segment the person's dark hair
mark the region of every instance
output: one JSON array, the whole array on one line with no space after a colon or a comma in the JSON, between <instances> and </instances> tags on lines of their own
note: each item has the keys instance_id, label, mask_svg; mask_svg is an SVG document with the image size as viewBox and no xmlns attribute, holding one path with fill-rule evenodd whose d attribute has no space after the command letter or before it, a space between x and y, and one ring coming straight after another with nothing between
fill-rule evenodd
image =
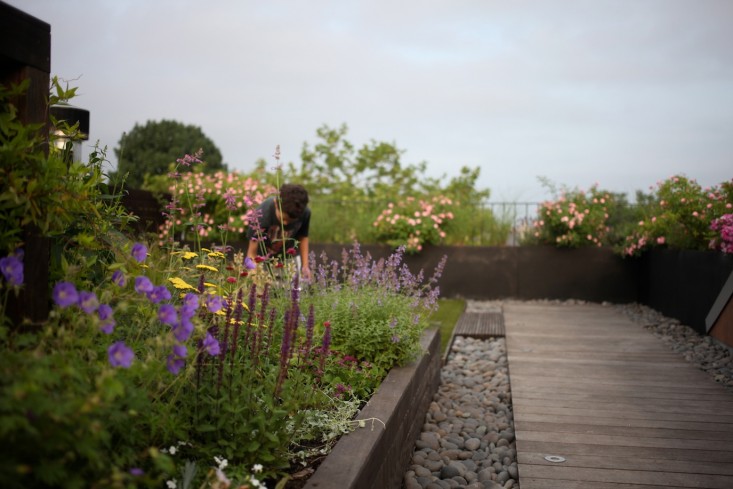
<instances>
[{"instance_id":1,"label":"person's dark hair","mask_svg":"<svg viewBox=\"0 0 733 489\"><path fill-rule=\"evenodd\" d=\"M309 201L308 193L303 186L296 184L283 184L279 190L279 202L281 206L281 210L291 218L294 219L298 219L302 216L306 209Z\"/></svg>"}]
</instances>

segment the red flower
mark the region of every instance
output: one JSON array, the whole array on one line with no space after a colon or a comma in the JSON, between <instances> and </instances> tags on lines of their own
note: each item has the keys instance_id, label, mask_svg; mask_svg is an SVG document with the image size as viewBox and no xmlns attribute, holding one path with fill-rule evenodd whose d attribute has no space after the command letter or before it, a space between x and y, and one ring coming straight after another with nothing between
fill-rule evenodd
<instances>
[{"instance_id":1,"label":"red flower","mask_svg":"<svg viewBox=\"0 0 733 489\"><path fill-rule=\"evenodd\" d=\"M247 271L243 271L240 273L240 277L246 277L248 276L248 272Z\"/></svg>"},{"instance_id":2,"label":"red flower","mask_svg":"<svg viewBox=\"0 0 733 489\"><path fill-rule=\"evenodd\" d=\"M226 281L230 283L234 283L238 280L234 277L230 276L231 277L227 277Z\"/></svg>"},{"instance_id":3,"label":"red flower","mask_svg":"<svg viewBox=\"0 0 733 489\"><path fill-rule=\"evenodd\" d=\"M286 252L287 254L292 256L296 255L297 252L296 249L291 247L292 248L287 249Z\"/></svg>"},{"instance_id":4,"label":"red flower","mask_svg":"<svg viewBox=\"0 0 733 489\"><path fill-rule=\"evenodd\" d=\"M255 259L256 262L259 263L266 261L266 258L262 256L256 256Z\"/></svg>"},{"instance_id":5,"label":"red flower","mask_svg":"<svg viewBox=\"0 0 733 489\"><path fill-rule=\"evenodd\" d=\"M331 325L330 321L326 321L323 323L324 327L328 327L327 328L331 326Z\"/></svg>"},{"instance_id":6,"label":"red flower","mask_svg":"<svg viewBox=\"0 0 733 489\"><path fill-rule=\"evenodd\" d=\"M278 262L275 266L275 268L283 268L284 266L285 265L281 262Z\"/></svg>"}]
</instances>

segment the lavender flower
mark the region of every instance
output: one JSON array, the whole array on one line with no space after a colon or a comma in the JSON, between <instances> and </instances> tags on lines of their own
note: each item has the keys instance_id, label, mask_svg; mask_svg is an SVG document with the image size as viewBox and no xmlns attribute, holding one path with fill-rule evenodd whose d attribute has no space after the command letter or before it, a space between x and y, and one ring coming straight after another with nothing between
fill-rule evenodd
<instances>
[{"instance_id":1,"label":"lavender flower","mask_svg":"<svg viewBox=\"0 0 733 489\"><path fill-rule=\"evenodd\" d=\"M231 211L235 211L237 208L236 197L234 193L231 188L228 188L224 194L222 195L224 199L227 210Z\"/></svg>"},{"instance_id":2,"label":"lavender flower","mask_svg":"<svg viewBox=\"0 0 733 489\"><path fill-rule=\"evenodd\" d=\"M22 260L22 256L20 259L17 255L9 255L0 259L0 270L10 286L21 286L24 281L24 269Z\"/></svg>"},{"instance_id":3,"label":"lavender flower","mask_svg":"<svg viewBox=\"0 0 733 489\"><path fill-rule=\"evenodd\" d=\"M135 280L135 288L134 286L136 292L141 294L143 293L147 293L152 291L154 287L150 279L144 276L138 276Z\"/></svg>"},{"instance_id":4,"label":"lavender flower","mask_svg":"<svg viewBox=\"0 0 733 489\"><path fill-rule=\"evenodd\" d=\"M77 304L79 296L74 284L67 282L59 282L54 287L52 295L54 302L61 308L65 308L69 306Z\"/></svg>"},{"instance_id":5,"label":"lavender flower","mask_svg":"<svg viewBox=\"0 0 733 489\"><path fill-rule=\"evenodd\" d=\"M118 367L129 368L131 365L134 358L134 353L123 341L119 341L112 344L108 349L108 359L111 366Z\"/></svg>"},{"instance_id":6,"label":"lavender flower","mask_svg":"<svg viewBox=\"0 0 733 489\"><path fill-rule=\"evenodd\" d=\"M92 314L98 310L99 304L98 298L94 292L83 291L78 294L78 304L83 311L87 314Z\"/></svg>"},{"instance_id":7,"label":"lavender flower","mask_svg":"<svg viewBox=\"0 0 733 489\"><path fill-rule=\"evenodd\" d=\"M221 351L220 345L217 339L212 336L210 332L208 332L203 342L203 347L207 352L210 356L215 356L220 355Z\"/></svg>"},{"instance_id":8,"label":"lavender flower","mask_svg":"<svg viewBox=\"0 0 733 489\"><path fill-rule=\"evenodd\" d=\"M148 299L154 304L156 304L162 301L171 299L171 295L169 290L163 285L159 285L161 286L156 286L149 292L147 294Z\"/></svg>"},{"instance_id":9,"label":"lavender flower","mask_svg":"<svg viewBox=\"0 0 733 489\"><path fill-rule=\"evenodd\" d=\"M135 243L132 248L131 254L135 260L139 263L144 262L147 256L147 248L144 244L140 243Z\"/></svg>"},{"instance_id":10,"label":"lavender flower","mask_svg":"<svg viewBox=\"0 0 733 489\"><path fill-rule=\"evenodd\" d=\"M114 283L120 287L125 287L127 281L125 276L123 272L120 270L116 270L112 275L112 279L113 283Z\"/></svg>"},{"instance_id":11,"label":"lavender flower","mask_svg":"<svg viewBox=\"0 0 733 489\"><path fill-rule=\"evenodd\" d=\"M159 307L158 314L159 319L163 324L174 325L178 322L177 312L174 306L170 304L164 304Z\"/></svg>"},{"instance_id":12,"label":"lavender flower","mask_svg":"<svg viewBox=\"0 0 733 489\"><path fill-rule=\"evenodd\" d=\"M130 468L128 472L132 475L137 477L140 476L144 475L144 473L145 473L143 469L136 467L132 467L134 468Z\"/></svg>"}]
</instances>

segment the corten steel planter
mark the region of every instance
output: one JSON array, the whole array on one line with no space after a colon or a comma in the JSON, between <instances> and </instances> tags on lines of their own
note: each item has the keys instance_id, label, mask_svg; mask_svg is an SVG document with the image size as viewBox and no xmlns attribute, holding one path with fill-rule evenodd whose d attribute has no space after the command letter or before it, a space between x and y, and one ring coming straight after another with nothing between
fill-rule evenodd
<instances>
[{"instance_id":1,"label":"corten steel planter","mask_svg":"<svg viewBox=\"0 0 733 489\"><path fill-rule=\"evenodd\" d=\"M639 261L641 265L639 302L643 303L667 316L678 319L681 323L691 327L701 334L706 334L706 318L730 275L733 271L733 256L719 252L711 251L667 250L651 250L643 255Z\"/></svg>"},{"instance_id":2,"label":"corten steel planter","mask_svg":"<svg viewBox=\"0 0 733 489\"><path fill-rule=\"evenodd\" d=\"M418 359L407 366L393 368L356 419L365 421L365 426L343 436L306 484L305 489L399 489L414 448L414 444L421 430L429 406L440 382L440 335L438 329L429 329L422 336L421 345L425 353Z\"/></svg>"},{"instance_id":3,"label":"corten steel planter","mask_svg":"<svg viewBox=\"0 0 733 489\"><path fill-rule=\"evenodd\" d=\"M428 277L445 254L448 258L446 268L438 283L442 297L457 297L479 300L489 300L511 298L524 300L541 299L575 299L599 302L605 301L617 303L636 302L638 294L638 264L636 260L622 258L608 248L561 249L547 246L498 247L452 246L427 246L419 255L405 255L405 262L414 274L422 268ZM312 244L311 248L318 256L324 250L329 258L339 260L343 249L349 249L349 245L327 244ZM362 254L369 253L373 259L386 258L394 251L389 247L380 245L360 245Z\"/></svg>"}]
</instances>

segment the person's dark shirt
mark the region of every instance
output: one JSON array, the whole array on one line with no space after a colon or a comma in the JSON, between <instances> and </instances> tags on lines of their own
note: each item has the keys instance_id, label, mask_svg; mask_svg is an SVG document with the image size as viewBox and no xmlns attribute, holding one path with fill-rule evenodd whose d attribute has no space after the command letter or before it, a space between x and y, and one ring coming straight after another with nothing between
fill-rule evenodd
<instances>
[{"instance_id":1,"label":"person's dark shirt","mask_svg":"<svg viewBox=\"0 0 733 489\"><path fill-rule=\"evenodd\" d=\"M258 208L258 214L259 229L250 226L247 232L247 240L259 239L258 254L263 255L272 253L275 254L281 253L283 248L283 240L282 235L283 227L277 218L275 197L270 197L260 204ZM291 248L295 248L300 239L308 237L311 212L310 208L306 208L302 216L298 219L291 220L284 228L285 234L285 249Z\"/></svg>"}]
</instances>

